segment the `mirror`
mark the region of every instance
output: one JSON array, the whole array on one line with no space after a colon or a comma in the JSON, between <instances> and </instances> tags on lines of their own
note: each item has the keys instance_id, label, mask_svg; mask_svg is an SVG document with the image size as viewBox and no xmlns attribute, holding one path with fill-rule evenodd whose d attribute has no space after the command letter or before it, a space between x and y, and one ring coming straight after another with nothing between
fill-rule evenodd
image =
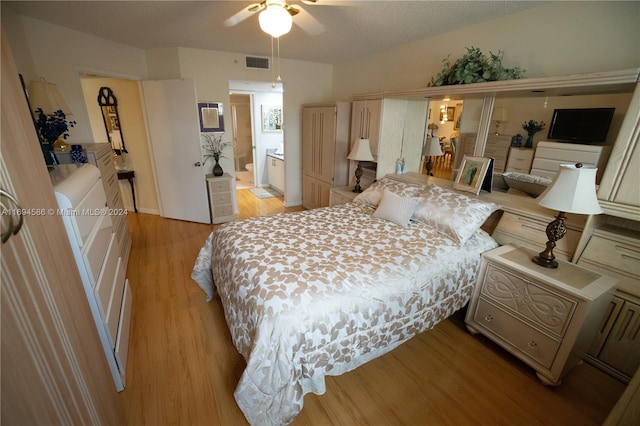
<instances>
[{"instance_id":1,"label":"mirror","mask_svg":"<svg viewBox=\"0 0 640 426\"><path fill-rule=\"evenodd\" d=\"M112 90L108 87L100 87L97 100L101 108L104 125L109 140L114 151L117 156L120 156L123 152L128 154L120 127L120 122L117 104L117 100Z\"/></svg>"}]
</instances>

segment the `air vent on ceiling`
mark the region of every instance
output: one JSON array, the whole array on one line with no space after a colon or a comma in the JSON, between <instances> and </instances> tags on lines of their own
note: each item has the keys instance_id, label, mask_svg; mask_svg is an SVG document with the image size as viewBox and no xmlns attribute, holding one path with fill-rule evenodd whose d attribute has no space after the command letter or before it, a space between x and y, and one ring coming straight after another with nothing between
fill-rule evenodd
<instances>
[{"instance_id":1,"label":"air vent on ceiling","mask_svg":"<svg viewBox=\"0 0 640 426\"><path fill-rule=\"evenodd\" d=\"M269 57L245 56L245 67L251 69L260 69L269 70Z\"/></svg>"}]
</instances>

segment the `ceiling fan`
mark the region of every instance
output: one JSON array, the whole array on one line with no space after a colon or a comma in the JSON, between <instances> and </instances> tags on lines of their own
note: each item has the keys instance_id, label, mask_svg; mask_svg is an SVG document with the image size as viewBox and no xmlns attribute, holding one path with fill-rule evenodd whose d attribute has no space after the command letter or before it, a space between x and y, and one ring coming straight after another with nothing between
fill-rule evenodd
<instances>
[{"instance_id":1,"label":"ceiling fan","mask_svg":"<svg viewBox=\"0 0 640 426\"><path fill-rule=\"evenodd\" d=\"M263 0L262 2L251 4L233 15L226 20L224 24L229 27L239 24L250 17L259 12L259 22L262 30L273 37L277 38L289 32L293 21L292 18L297 15L296 24L300 26L304 31L311 35L316 35L324 32L324 26L310 14L300 5L289 5L286 0ZM313 5L318 4L318 0L302 0L302 4ZM337 4L329 0L327 3Z\"/></svg>"}]
</instances>

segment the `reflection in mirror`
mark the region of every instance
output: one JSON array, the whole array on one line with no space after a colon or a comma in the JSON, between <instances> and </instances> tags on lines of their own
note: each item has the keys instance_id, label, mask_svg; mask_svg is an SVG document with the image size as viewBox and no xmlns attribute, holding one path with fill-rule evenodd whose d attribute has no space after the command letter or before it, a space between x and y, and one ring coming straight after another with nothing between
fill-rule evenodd
<instances>
[{"instance_id":1,"label":"reflection in mirror","mask_svg":"<svg viewBox=\"0 0 640 426\"><path fill-rule=\"evenodd\" d=\"M104 125L108 138L115 153L118 157L124 153L129 153L126 149L124 139L120 127L120 119L118 114L117 99L112 90L108 87L100 87L97 100L101 108Z\"/></svg>"}]
</instances>

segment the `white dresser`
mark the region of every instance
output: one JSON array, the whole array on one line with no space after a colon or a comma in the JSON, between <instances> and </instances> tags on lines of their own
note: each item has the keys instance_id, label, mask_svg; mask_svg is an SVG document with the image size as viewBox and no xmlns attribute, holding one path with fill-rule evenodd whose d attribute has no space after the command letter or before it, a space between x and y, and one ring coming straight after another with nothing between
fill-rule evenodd
<instances>
[{"instance_id":1,"label":"white dresser","mask_svg":"<svg viewBox=\"0 0 640 426\"><path fill-rule=\"evenodd\" d=\"M111 214L115 212L108 205L99 169L93 165L85 164L81 166L62 164L50 173L59 208L55 214L62 216L78 270L82 279L87 298L117 391L123 391L125 383L131 312L131 292L128 281L125 277L125 263L121 256L120 247L115 233Z\"/></svg>"},{"instance_id":2,"label":"white dresser","mask_svg":"<svg viewBox=\"0 0 640 426\"><path fill-rule=\"evenodd\" d=\"M234 204L235 182L233 176L225 172L222 176L215 176L211 174L206 175L208 189L209 193L210 211L212 223L217 224L235 220L234 209Z\"/></svg>"}]
</instances>

